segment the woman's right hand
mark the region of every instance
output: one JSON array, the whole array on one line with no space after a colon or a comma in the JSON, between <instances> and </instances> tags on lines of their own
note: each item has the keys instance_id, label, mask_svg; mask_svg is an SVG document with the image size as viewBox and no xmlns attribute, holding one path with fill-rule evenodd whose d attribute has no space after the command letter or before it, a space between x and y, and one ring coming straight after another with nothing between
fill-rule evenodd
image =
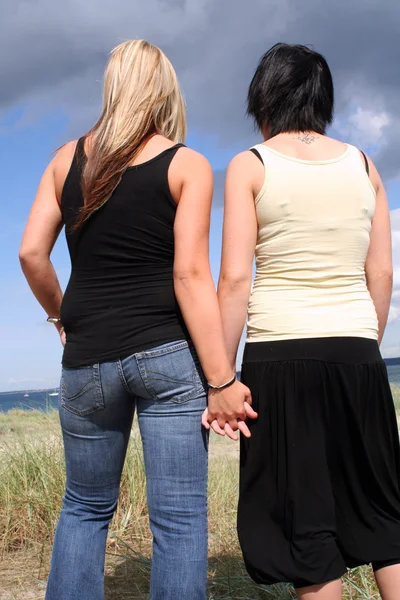
<instances>
[{"instance_id":1,"label":"woman's right hand","mask_svg":"<svg viewBox=\"0 0 400 600\"><path fill-rule=\"evenodd\" d=\"M251 406L252 400L249 388L237 380L233 385L221 390L209 389L208 398L208 408L203 412L202 423L207 430L211 428L218 434L224 436L225 434L233 440L238 440L238 436L235 432L239 430L247 437L251 436L249 429L245 422L247 418L257 418L258 416Z\"/></svg>"}]
</instances>

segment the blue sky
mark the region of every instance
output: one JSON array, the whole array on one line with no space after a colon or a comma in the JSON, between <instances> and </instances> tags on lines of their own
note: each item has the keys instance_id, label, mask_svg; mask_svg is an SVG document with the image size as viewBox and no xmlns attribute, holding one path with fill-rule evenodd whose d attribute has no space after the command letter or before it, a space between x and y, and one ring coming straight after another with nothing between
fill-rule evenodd
<instances>
[{"instance_id":1,"label":"blue sky","mask_svg":"<svg viewBox=\"0 0 400 600\"><path fill-rule=\"evenodd\" d=\"M64 115L50 114L21 127L12 127L5 118L5 125L8 131L0 137L0 153L4 172L3 185L4 200L1 211L2 232L0 236L0 253L4 260L2 272L2 293L0 297L0 333L2 342L0 349L0 391L25 388L38 388L57 385L60 371L61 348L55 329L44 321L46 316L32 295L22 275L18 260L18 249L26 218L42 173L52 152L65 138L69 123ZM216 170L224 169L238 148L219 148L213 137L204 137L194 131L188 138L188 144L206 155ZM213 208L210 247L212 268L215 281L218 276L223 212L221 206ZM63 232L53 253L53 261L63 287L67 284L69 273L69 261ZM390 205L392 209L400 208L400 181L394 181L389 186ZM397 347L399 328L396 321L389 326L385 344L388 348Z\"/></svg>"},{"instance_id":2,"label":"blue sky","mask_svg":"<svg viewBox=\"0 0 400 600\"><path fill-rule=\"evenodd\" d=\"M60 370L61 348L55 328L45 322L46 316L32 295L22 274L18 259L18 251L26 219L42 174L52 153L66 138L69 126L68 117L57 113L45 115L30 123L19 126L16 122L16 114L13 110L3 121L3 133L0 138L0 154L2 158L3 186L4 201L1 205L0 215L3 226L0 235L0 253L3 258L2 279L2 293L0 297L0 334L2 342L0 346L0 391L27 388L49 387L58 385ZM204 137L194 132L188 136L187 144L207 155L215 169L224 169L235 152L235 148L218 148L212 136ZM213 210L210 248L213 274L216 281L218 276L223 211L220 206ZM68 281L70 264L63 231L53 252L52 259L63 289Z\"/></svg>"},{"instance_id":3,"label":"blue sky","mask_svg":"<svg viewBox=\"0 0 400 600\"><path fill-rule=\"evenodd\" d=\"M400 125L398 61L392 50L398 45L400 5L389 0L338 1L321 9L321 0L248 0L147 0L87 0L84 5L78 0L64 0L62 13L52 0L37 0L33 3L16 0L4 0L0 9L0 149L3 199L0 205L0 247L2 271L0 303L0 391L59 385L61 348L58 337L28 288L19 267L18 250L25 222L42 173L54 148L88 130L97 115L100 101L102 72L109 50L124 39L142 37L161 46L175 65L187 100L189 120L188 144L206 155L216 172L216 190L211 233L211 259L214 278L218 276L222 217L222 191L223 172L232 156L257 141L250 122L244 117L247 86L260 55L277 41L312 44L325 55L332 69L336 86L336 119L332 134L369 152L383 175L388 191L393 223L395 287L390 321L383 345L385 356L400 355L400 160ZM68 282L69 261L62 233L52 256L62 287Z\"/></svg>"}]
</instances>

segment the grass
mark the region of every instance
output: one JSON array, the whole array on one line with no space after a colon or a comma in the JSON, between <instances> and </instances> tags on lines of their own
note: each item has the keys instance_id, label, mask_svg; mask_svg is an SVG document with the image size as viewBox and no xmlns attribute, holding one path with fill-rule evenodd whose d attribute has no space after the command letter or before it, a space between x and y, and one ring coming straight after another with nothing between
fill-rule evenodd
<instances>
[{"instance_id":1,"label":"grass","mask_svg":"<svg viewBox=\"0 0 400 600\"><path fill-rule=\"evenodd\" d=\"M392 392L395 406L397 414L400 415L400 387L394 386L392 386Z\"/></svg>"},{"instance_id":2,"label":"grass","mask_svg":"<svg viewBox=\"0 0 400 600\"><path fill-rule=\"evenodd\" d=\"M61 439L56 412L40 413L35 411L27 412L14 410L6 414L0 413L0 600L42 600L48 573L52 539L59 513L64 486L64 463ZM238 481L238 445L216 436L211 439L209 488L210 558L208 596L210 600L236 599L247 600L289 600L296 597L290 586L261 587L254 584L245 572L235 530ZM123 476L119 506L110 529L106 561L106 600L143 600L148 598L151 548L151 535L148 527L143 464L140 440L136 424L133 430ZM379 596L370 568L359 568L349 573L344 579L344 600L378 600ZM396 408L400 413L400 390L393 389Z\"/></svg>"}]
</instances>

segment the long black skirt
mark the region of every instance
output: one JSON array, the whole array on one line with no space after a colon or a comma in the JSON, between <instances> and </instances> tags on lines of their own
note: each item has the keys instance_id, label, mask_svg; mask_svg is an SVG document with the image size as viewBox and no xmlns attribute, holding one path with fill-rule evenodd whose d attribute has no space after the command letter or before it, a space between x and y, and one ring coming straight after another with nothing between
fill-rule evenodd
<instances>
[{"instance_id":1,"label":"long black skirt","mask_svg":"<svg viewBox=\"0 0 400 600\"><path fill-rule=\"evenodd\" d=\"M254 409L259 413L258 420L250 422L251 439L241 438L240 493L238 515L238 533L248 572L257 583L291 582L297 587L324 583L338 578L344 574L347 568L369 563L376 569L400 562L400 464L399 437L395 410L385 364L375 341L362 338L325 338L246 344L242 370L242 381L251 389Z\"/></svg>"}]
</instances>

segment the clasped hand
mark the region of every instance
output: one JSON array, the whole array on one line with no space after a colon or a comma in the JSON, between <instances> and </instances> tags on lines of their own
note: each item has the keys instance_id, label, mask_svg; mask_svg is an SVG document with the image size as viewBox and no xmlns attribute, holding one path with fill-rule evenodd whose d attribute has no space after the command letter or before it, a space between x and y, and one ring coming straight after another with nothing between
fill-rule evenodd
<instances>
[{"instance_id":1,"label":"clasped hand","mask_svg":"<svg viewBox=\"0 0 400 600\"><path fill-rule=\"evenodd\" d=\"M226 435L233 440L238 440L238 436L235 432L239 430L246 437L251 437L250 431L246 423L246 418L256 419L258 416L251 406L252 402L251 392L247 387L237 380L233 385L221 390L210 389L208 395L208 405L202 416L202 424L208 431L211 427L218 434L222 436Z\"/></svg>"}]
</instances>

